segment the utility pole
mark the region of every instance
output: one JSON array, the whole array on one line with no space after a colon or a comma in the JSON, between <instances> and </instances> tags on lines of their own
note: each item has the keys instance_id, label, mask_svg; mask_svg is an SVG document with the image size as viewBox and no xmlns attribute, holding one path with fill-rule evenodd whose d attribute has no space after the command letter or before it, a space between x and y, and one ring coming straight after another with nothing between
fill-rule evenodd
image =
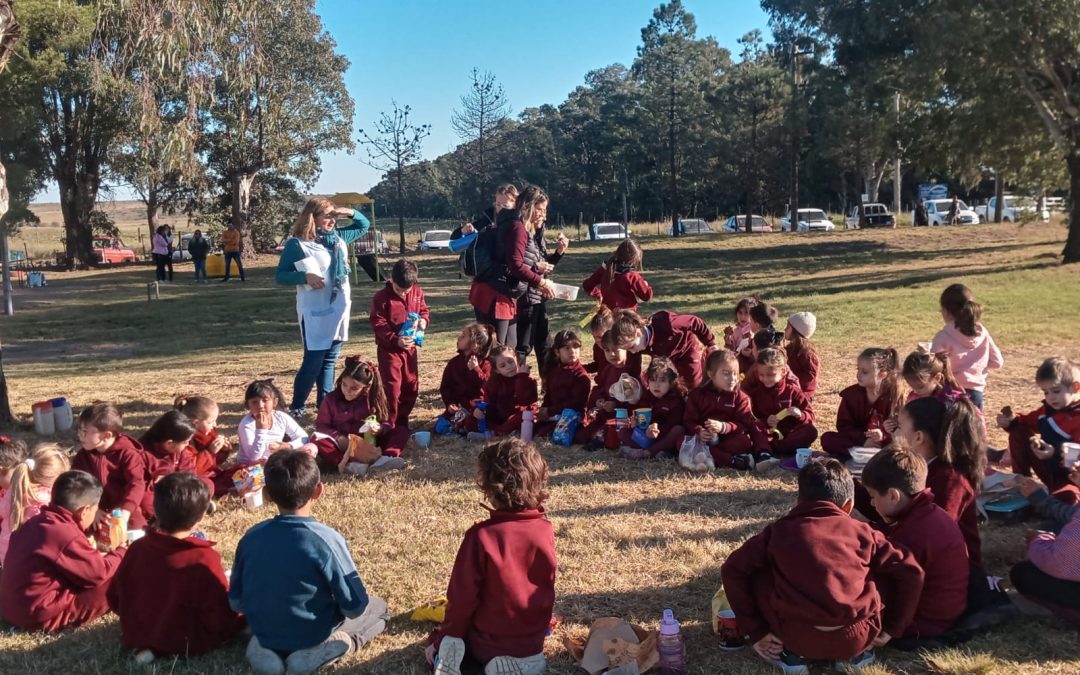
<instances>
[{"instance_id":1,"label":"utility pole","mask_svg":"<svg viewBox=\"0 0 1080 675\"><path fill-rule=\"evenodd\" d=\"M791 46L792 92L790 108L791 158L790 156L791 169L789 205L790 230L793 234L798 231L799 187L802 126L801 125L801 98L800 94L801 76L799 65L799 57L814 53L810 51L800 51L796 40Z\"/></svg>"},{"instance_id":2,"label":"utility pole","mask_svg":"<svg viewBox=\"0 0 1080 675\"><path fill-rule=\"evenodd\" d=\"M628 203L628 173L626 168L624 165L624 189L622 201L623 211L624 237L628 237L629 226Z\"/></svg>"},{"instance_id":3,"label":"utility pole","mask_svg":"<svg viewBox=\"0 0 1080 675\"><path fill-rule=\"evenodd\" d=\"M899 131L900 133L900 91L897 90L895 96L896 130L897 135L896 142L896 151L894 171L894 191L893 210L896 218L899 218L901 207L901 145Z\"/></svg>"}]
</instances>

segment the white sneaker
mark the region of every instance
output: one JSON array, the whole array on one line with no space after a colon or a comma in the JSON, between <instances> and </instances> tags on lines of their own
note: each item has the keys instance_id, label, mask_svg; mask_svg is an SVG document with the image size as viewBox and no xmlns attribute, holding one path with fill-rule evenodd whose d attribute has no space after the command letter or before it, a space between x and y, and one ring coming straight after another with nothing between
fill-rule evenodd
<instances>
[{"instance_id":1,"label":"white sneaker","mask_svg":"<svg viewBox=\"0 0 1080 675\"><path fill-rule=\"evenodd\" d=\"M442 639L440 643L440 647L437 655L434 675L461 675L460 667L465 654L465 644L461 638L451 637L447 636Z\"/></svg>"},{"instance_id":2,"label":"white sneaker","mask_svg":"<svg viewBox=\"0 0 1080 675\"><path fill-rule=\"evenodd\" d=\"M362 476L366 474L369 468L368 464L357 462L349 462L342 471L345 474L349 475Z\"/></svg>"},{"instance_id":3,"label":"white sneaker","mask_svg":"<svg viewBox=\"0 0 1080 675\"><path fill-rule=\"evenodd\" d=\"M502 656L493 658L487 665L484 671L485 675L541 675L546 669L546 661L544 655L540 653L529 657L521 658Z\"/></svg>"},{"instance_id":4,"label":"white sneaker","mask_svg":"<svg viewBox=\"0 0 1080 675\"><path fill-rule=\"evenodd\" d=\"M394 456L382 455L374 462L369 467L370 471L390 471L403 469L406 465L405 460L399 456Z\"/></svg>"},{"instance_id":5,"label":"white sneaker","mask_svg":"<svg viewBox=\"0 0 1080 675\"><path fill-rule=\"evenodd\" d=\"M141 665L150 665L155 659L154 652L148 649L143 649L136 653L134 657L135 662Z\"/></svg>"},{"instance_id":6,"label":"white sneaker","mask_svg":"<svg viewBox=\"0 0 1080 675\"><path fill-rule=\"evenodd\" d=\"M277 653L261 646L257 637L252 636L246 650L246 657L253 671L258 675L284 675L285 671L285 665L283 661Z\"/></svg>"},{"instance_id":7,"label":"white sneaker","mask_svg":"<svg viewBox=\"0 0 1080 675\"><path fill-rule=\"evenodd\" d=\"M296 651L290 654L286 660L287 672L291 675L304 675L315 672L321 668L330 664L354 650L354 642L351 636L342 631L336 631L329 636L327 640L313 647Z\"/></svg>"}]
</instances>

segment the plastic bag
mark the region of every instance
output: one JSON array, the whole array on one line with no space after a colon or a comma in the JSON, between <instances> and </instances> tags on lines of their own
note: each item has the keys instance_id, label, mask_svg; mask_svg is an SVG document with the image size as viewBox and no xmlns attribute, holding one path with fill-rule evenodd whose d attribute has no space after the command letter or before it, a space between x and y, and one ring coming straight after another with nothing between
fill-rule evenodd
<instances>
[{"instance_id":1,"label":"plastic bag","mask_svg":"<svg viewBox=\"0 0 1080 675\"><path fill-rule=\"evenodd\" d=\"M582 414L570 408L566 408L561 412L555 428L551 436L551 440L552 444L570 447L573 443L576 432L582 421Z\"/></svg>"},{"instance_id":2,"label":"plastic bag","mask_svg":"<svg viewBox=\"0 0 1080 675\"><path fill-rule=\"evenodd\" d=\"M642 389L640 381L631 375L624 373L620 377L609 389L609 393L612 398L622 403L635 404L640 400L642 393Z\"/></svg>"},{"instance_id":3,"label":"plastic bag","mask_svg":"<svg viewBox=\"0 0 1080 675\"><path fill-rule=\"evenodd\" d=\"M697 472L707 472L714 471L716 467L710 451L707 445L699 440L696 435L685 436L679 452L679 464L685 468Z\"/></svg>"}]
</instances>

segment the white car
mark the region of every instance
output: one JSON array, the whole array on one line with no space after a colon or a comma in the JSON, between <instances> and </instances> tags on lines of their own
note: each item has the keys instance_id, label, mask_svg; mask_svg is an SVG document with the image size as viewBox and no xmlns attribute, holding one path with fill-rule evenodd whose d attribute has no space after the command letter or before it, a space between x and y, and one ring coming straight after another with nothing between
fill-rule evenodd
<instances>
[{"instance_id":1,"label":"white car","mask_svg":"<svg viewBox=\"0 0 1080 675\"><path fill-rule=\"evenodd\" d=\"M631 232L629 228L622 224L617 222L603 222L590 225L589 236L591 240L600 240L623 239L629 236Z\"/></svg>"},{"instance_id":2,"label":"white car","mask_svg":"<svg viewBox=\"0 0 1080 675\"><path fill-rule=\"evenodd\" d=\"M730 216L724 226L724 231L731 233L745 233L745 215ZM752 215L751 230L755 233L771 233L773 230L771 225L760 215Z\"/></svg>"},{"instance_id":3,"label":"white car","mask_svg":"<svg viewBox=\"0 0 1080 675\"><path fill-rule=\"evenodd\" d=\"M1003 199L1002 222L1020 222L1036 218L1037 204L1035 199L1005 195ZM996 211L996 197L991 197L985 205L976 206L975 211L980 223L992 222ZM1038 215L1039 219L1043 222L1049 222L1050 211L1048 207L1044 207Z\"/></svg>"},{"instance_id":4,"label":"white car","mask_svg":"<svg viewBox=\"0 0 1080 675\"><path fill-rule=\"evenodd\" d=\"M678 224L681 235L702 235L714 233L708 222L702 219L679 219ZM669 237L673 235L673 231L670 226L667 231Z\"/></svg>"},{"instance_id":5,"label":"white car","mask_svg":"<svg viewBox=\"0 0 1080 675\"><path fill-rule=\"evenodd\" d=\"M835 231L835 225L822 210L810 208L802 209L798 209L798 220L797 231L801 232L814 231ZM790 213L781 220L781 231L787 232L791 230L791 215Z\"/></svg>"},{"instance_id":6,"label":"white car","mask_svg":"<svg viewBox=\"0 0 1080 675\"><path fill-rule=\"evenodd\" d=\"M940 226L948 223L950 210L952 205L952 199L940 199L938 200L927 200L924 204L926 209L929 226ZM961 200L957 200L957 224L975 224L979 222L979 216Z\"/></svg>"},{"instance_id":7,"label":"white car","mask_svg":"<svg viewBox=\"0 0 1080 675\"><path fill-rule=\"evenodd\" d=\"M448 250L450 246L450 241L452 232L449 230L429 230L423 234L419 247L419 251Z\"/></svg>"}]
</instances>

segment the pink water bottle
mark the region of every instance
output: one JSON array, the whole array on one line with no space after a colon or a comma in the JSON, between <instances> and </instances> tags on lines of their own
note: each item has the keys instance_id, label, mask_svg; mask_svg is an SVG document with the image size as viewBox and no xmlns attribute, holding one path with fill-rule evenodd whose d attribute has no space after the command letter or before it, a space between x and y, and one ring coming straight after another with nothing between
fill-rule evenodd
<instances>
[{"instance_id":1,"label":"pink water bottle","mask_svg":"<svg viewBox=\"0 0 1080 675\"><path fill-rule=\"evenodd\" d=\"M679 623L675 618L671 609L665 609L660 624L658 643L659 661L661 675L684 675L686 671L685 664L685 649Z\"/></svg>"},{"instance_id":2,"label":"pink water bottle","mask_svg":"<svg viewBox=\"0 0 1080 675\"><path fill-rule=\"evenodd\" d=\"M521 441L529 442L533 440L534 432L534 414L532 410L527 410L523 412L520 434Z\"/></svg>"}]
</instances>

